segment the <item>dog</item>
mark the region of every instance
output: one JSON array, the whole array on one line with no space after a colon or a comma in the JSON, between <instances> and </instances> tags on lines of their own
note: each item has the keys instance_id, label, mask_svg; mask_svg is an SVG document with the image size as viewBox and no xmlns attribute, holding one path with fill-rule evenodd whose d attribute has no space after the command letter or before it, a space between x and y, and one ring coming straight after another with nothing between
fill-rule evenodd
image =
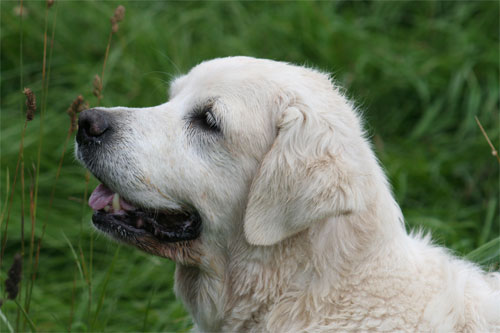
<instances>
[{"instance_id":1,"label":"dog","mask_svg":"<svg viewBox=\"0 0 500 333\"><path fill-rule=\"evenodd\" d=\"M373 331L491 332L500 329L500 274L486 273L473 264L452 256L446 249L433 245L428 235L406 232L402 213L392 194L386 178L362 130L360 116L327 74L316 70L281 62L245 57L230 57L203 62L171 83L169 101L157 106L140 109L121 107L91 109L80 113L76 147L77 158L102 182L91 195L89 204L95 210L92 220L96 228L113 238L155 255L171 259L176 263L175 291L194 319L195 331L296 332Z\"/></svg>"}]
</instances>

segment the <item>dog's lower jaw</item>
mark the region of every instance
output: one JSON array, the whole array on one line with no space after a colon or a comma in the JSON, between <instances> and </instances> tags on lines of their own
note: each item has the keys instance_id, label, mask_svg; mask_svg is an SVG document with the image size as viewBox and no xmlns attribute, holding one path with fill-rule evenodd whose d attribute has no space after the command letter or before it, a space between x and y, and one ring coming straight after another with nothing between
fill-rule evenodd
<instances>
[{"instance_id":1,"label":"dog's lower jaw","mask_svg":"<svg viewBox=\"0 0 500 333\"><path fill-rule=\"evenodd\" d=\"M165 243L155 247L151 247L140 243L135 246L146 252L151 254L169 259L179 264L189 266L196 266L200 264L201 259L201 255L199 249L199 240L193 240L189 241L185 241L170 243Z\"/></svg>"}]
</instances>

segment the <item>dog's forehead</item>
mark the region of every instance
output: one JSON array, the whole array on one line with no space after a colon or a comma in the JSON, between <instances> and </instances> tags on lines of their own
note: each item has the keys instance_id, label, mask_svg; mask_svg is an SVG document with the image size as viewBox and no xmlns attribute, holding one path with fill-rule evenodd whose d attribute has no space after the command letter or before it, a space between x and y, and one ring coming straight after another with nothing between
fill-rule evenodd
<instances>
[{"instance_id":1,"label":"dog's forehead","mask_svg":"<svg viewBox=\"0 0 500 333\"><path fill-rule=\"evenodd\" d=\"M200 76L218 74L232 74L236 71L244 76L249 75L257 71L261 71L265 74L265 70L269 70L274 67L285 64L271 60L240 56L238 57L233 57L219 58L205 61L194 67L189 74L198 75Z\"/></svg>"},{"instance_id":2,"label":"dog's forehead","mask_svg":"<svg viewBox=\"0 0 500 333\"><path fill-rule=\"evenodd\" d=\"M269 82L271 78L276 78L276 73L277 67L292 67L281 63L273 61L246 57L230 57L226 58L220 58L203 62L191 69L189 73L174 80L171 85L170 90L170 95L174 96L181 92L191 92L196 91L203 94L222 95L226 93L242 91L248 91L249 88L253 88L254 92L257 83L262 86Z\"/></svg>"}]
</instances>

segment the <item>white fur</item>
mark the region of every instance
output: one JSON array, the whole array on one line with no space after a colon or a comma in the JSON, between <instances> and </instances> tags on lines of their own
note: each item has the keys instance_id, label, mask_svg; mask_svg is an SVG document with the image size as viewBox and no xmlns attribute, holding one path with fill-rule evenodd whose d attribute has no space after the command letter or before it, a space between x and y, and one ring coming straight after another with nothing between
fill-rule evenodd
<instances>
[{"instance_id":1,"label":"white fur","mask_svg":"<svg viewBox=\"0 0 500 333\"><path fill-rule=\"evenodd\" d=\"M363 133L358 114L327 75L315 70L274 61L240 57L204 61L172 84L170 101L157 107L141 109L113 108L108 111L123 113L122 140L102 163L102 175L113 189L135 204L147 207L177 209L185 205L196 207L203 219L203 231L197 247L201 254L197 264L177 263L175 290L192 315L197 329L203 331L295 332L300 331L390 331L485 332L500 331L500 278L498 273L484 273L474 265L454 257L445 249L432 244L429 237L405 232L402 212L393 197L385 176ZM212 100L223 129L223 137L190 130L185 118L195 106Z\"/></svg>"}]
</instances>

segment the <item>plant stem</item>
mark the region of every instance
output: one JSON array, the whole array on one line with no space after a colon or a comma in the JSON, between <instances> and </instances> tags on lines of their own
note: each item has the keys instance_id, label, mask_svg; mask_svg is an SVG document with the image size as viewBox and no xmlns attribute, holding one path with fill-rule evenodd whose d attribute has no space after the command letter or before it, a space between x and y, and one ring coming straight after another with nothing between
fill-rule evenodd
<instances>
[{"instance_id":1,"label":"plant stem","mask_svg":"<svg viewBox=\"0 0 500 333\"><path fill-rule=\"evenodd\" d=\"M1 269L7 238L8 222L9 222L12 203L16 182L20 160L22 152L23 146L24 137L27 124L27 120L25 120L24 127L21 136L21 141L18 158L16 165L16 167L12 189L7 210L7 214L6 223L2 240L0 254L0 271ZM20 53L19 57L20 69L20 91L23 91L23 0L20 0L20 41ZM24 107L21 101L21 114L23 114Z\"/></svg>"},{"instance_id":2,"label":"plant stem","mask_svg":"<svg viewBox=\"0 0 500 333\"><path fill-rule=\"evenodd\" d=\"M34 244L34 235L36 215L38 188L39 171L41 155L43 132L43 121L46 108L47 99L51 66L54 40L57 17L58 4L55 1L55 10L50 43L49 63L46 76L46 68L47 31L48 25L48 2L46 5L45 17L44 40L43 69L42 67L42 103L40 117L39 142L37 156L37 166L35 169L35 187L33 193L30 192L30 196L32 211L30 209L30 213L32 222L32 231L30 249L30 259L31 275L32 277L26 300L25 307L28 314L29 312L32 292L34 285L38 266L39 254L43 237L45 232L47 220L43 224L41 237L38 242L36 255L35 266L32 266L32 259Z\"/></svg>"},{"instance_id":3,"label":"plant stem","mask_svg":"<svg viewBox=\"0 0 500 333\"><path fill-rule=\"evenodd\" d=\"M31 231L30 238L29 261L29 265L30 271L28 275L33 275L33 255L35 240L35 230L34 207L34 181L33 176L34 172L32 174L30 171L30 209ZM25 294L25 308L28 314L29 310L31 295L31 293L33 286L34 281L31 279L29 279L29 286ZM35 168L33 165L33 172ZM24 331L24 324L23 329Z\"/></svg>"},{"instance_id":4,"label":"plant stem","mask_svg":"<svg viewBox=\"0 0 500 333\"><path fill-rule=\"evenodd\" d=\"M475 119L482 133L490 147L492 155L496 157L500 165L500 157L497 150L496 149L490 140L487 134L479 120L477 116L475 116Z\"/></svg>"},{"instance_id":5,"label":"plant stem","mask_svg":"<svg viewBox=\"0 0 500 333\"><path fill-rule=\"evenodd\" d=\"M24 126L21 134L21 138L18 156L14 177L12 188L10 195L9 202L7 210L7 215L3 234L2 241L0 256L0 268L3 261L4 254L7 238L7 234L10 217L13 198L17 181L17 175L19 171L19 168L23 154L24 146L24 139L28 121L27 122L27 118L24 123Z\"/></svg>"},{"instance_id":6,"label":"plant stem","mask_svg":"<svg viewBox=\"0 0 500 333\"><path fill-rule=\"evenodd\" d=\"M48 3L46 3L45 13L44 28L44 41L43 54L42 77L42 101L40 115L40 122L38 142L37 160L35 188L35 209L34 214L36 219L37 209L38 196L39 176L40 164L41 158L41 154L43 138L44 117L45 111L45 103L46 99L45 92L46 64L47 42L48 18L48 9L49 11Z\"/></svg>"},{"instance_id":7,"label":"plant stem","mask_svg":"<svg viewBox=\"0 0 500 333\"><path fill-rule=\"evenodd\" d=\"M24 219L24 207L25 195L24 172L24 153L21 159L21 256L23 265L24 267L24 258L25 246L24 242L25 238L24 227L25 222ZM16 322L16 331L19 332L20 309L18 307ZM22 297L22 289L23 283L21 282L19 285L19 289L18 298L21 299ZM21 272L21 280L23 282L24 268Z\"/></svg>"},{"instance_id":8,"label":"plant stem","mask_svg":"<svg viewBox=\"0 0 500 333\"><path fill-rule=\"evenodd\" d=\"M76 266L74 269L74 275L72 289L72 298L70 311L70 315L68 327L68 333L72 332L71 331L73 321L74 311L75 302L76 292L76 279L77 275Z\"/></svg>"},{"instance_id":9,"label":"plant stem","mask_svg":"<svg viewBox=\"0 0 500 333\"><path fill-rule=\"evenodd\" d=\"M108 39L108 41L105 53L103 64L101 75L101 91L98 96L98 101L97 106L100 106L101 99L102 97L102 93L104 82L104 77L105 69L108 57L112 39L113 33L111 30Z\"/></svg>"}]
</instances>

